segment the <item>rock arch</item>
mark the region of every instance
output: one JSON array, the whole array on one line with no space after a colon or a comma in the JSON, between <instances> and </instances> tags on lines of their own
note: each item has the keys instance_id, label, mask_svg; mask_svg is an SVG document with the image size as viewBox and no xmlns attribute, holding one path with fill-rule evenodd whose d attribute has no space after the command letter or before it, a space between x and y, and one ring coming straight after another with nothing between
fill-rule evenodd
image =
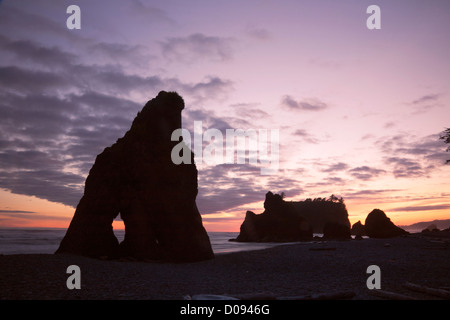
<instances>
[{"instance_id":1,"label":"rock arch","mask_svg":"<svg viewBox=\"0 0 450 320\"><path fill-rule=\"evenodd\" d=\"M176 129L181 128L181 113L184 107L184 101L177 93L161 91L157 97L148 102L134 120L130 130L114 144L98 155L85 183L85 191L77 207L69 228L56 253L69 253L95 257L105 256L113 258L121 256L128 256L139 259L163 260L184 262L203 260L213 258L213 254L208 236L203 226L201 216L196 205L196 198L198 190L197 179L197 171L195 163L175 165L171 160L171 150L178 142L171 142L171 133ZM112 222L120 212L125 225L125 238L120 245L113 232Z\"/></svg>"}]
</instances>

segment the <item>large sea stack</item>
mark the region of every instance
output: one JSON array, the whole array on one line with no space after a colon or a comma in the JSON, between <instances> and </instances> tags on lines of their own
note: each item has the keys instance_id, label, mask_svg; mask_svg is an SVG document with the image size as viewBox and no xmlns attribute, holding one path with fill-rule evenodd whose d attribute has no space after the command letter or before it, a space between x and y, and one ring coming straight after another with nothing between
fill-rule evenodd
<instances>
[{"instance_id":1,"label":"large sea stack","mask_svg":"<svg viewBox=\"0 0 450 320\"><path fill-rule=\"evenodd\" d=\"M395 225L387 216L381 209L375 209L370 212L366 218L365 223L365 230L367 235L372 238L388 238L406 235L410 233Z\"/></svg>"},{"instance_id":2,"label":"large sea stack","mask_svg":"<svg viewBox=\"0 0 450 320\"><path fill-rule=\"evenodd\" d=\"M171 151L178 141L171 141L171 134L176 129L181 128L181 113L184 107L184 100L176 93L161 91L157 97L149 101L135 118L129 131L113 145L104 149L97 157L86 180L84 194L79 203L67 232L56 253L68 253L94 257L106 256L112 258L121 256L139 259L185 262L210 259L214 256L196 204L197 187L197 171L191 151L191 164L174 164L171 159ZM119 244L113 232L112 222L119 214L125 225L125 237L123 242Z\"/></svg>"},{"instance_id":3,"label":"large sea stack","mask_svg":"<svg viewBox=\"0 0 450 320\"><path fill-rule=\"evenodd\" d=\"M294 241L311 240L313 237L313 233L326 233L328 238L334 238L345 239L350 238L350 224L347 211L343 199L332 196L328 199L324 198L310 199L303 201L285 201L281 195L275 194L267 192L264 204L265 211L259 215L247 210L245 219L241 226L239 235L235 240L242 242L251 242Z\"/></svg>"}]
</instances>

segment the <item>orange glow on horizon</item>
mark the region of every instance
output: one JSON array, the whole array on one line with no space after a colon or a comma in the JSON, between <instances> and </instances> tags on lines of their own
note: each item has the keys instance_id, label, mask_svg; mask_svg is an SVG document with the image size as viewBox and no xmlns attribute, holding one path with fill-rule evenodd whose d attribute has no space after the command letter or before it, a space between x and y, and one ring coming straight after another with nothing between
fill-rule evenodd
<instances>
[{"instance_id":1,"label":"orange glow on horizon","mask_svg":"<svg viewBox=\"0 0 450 320\"><path fill-rule=\"evenodd\" d=\"M114 230L124 230L125 228L125 226L123 220L114 220L112 225Z\"/></svg>"},{"instance_id":2,"label":"orange glow on horizon","mask_svg":"<svg viewBox=\"0 0 450 320\"><path fill-rule=\"evenodd\" d=\"M22 228L68 228L76 208L32 197L13 194L8 191L0 190L0 228L7 228L11 227ZM354 199L345 201L349 215L349 220L352 225L358 221L364 222L368 214L375 208L382 209L395 224L403 226L425 221L450 219L450 210L444 209L427 210L428 206L446 205L445 198L429 200L396 201L392 199L384 199L367 197L363 199ZM258 201L227 212L202 215L203 225L208 232L239 232L247 209L259 214L264 211L263 203ZM113 220L113 230L125 230L123 220ZM407 206L417 209L408 211ZM295 197L297 201L303 200L301 197Z\"/></svg>"}]
</instances>

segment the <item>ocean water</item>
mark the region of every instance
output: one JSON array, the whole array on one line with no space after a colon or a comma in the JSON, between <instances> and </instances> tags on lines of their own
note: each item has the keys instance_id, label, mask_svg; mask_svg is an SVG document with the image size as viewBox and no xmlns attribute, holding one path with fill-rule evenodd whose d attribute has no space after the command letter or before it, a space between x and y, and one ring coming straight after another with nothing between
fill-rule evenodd
<instances>
[{"instance_id":1,"label":"ocean water","mask_svg":"<svg viewBox=\"0 0 450 320\"><path fill-rule=\"evenodd\" d=\"M65 234L67 229L47 228L5 228L0 230L0 254L53 254L57 249L61 241ZM242 251L258 250L283 244L280 243L242 243L229 241L229 239L233 239L238 236L239 232L208 232L212 247L215 254L221 254ZM120 243L123 239L125 234L124 230L113 230Z\"/></svg>"}]
</instances>

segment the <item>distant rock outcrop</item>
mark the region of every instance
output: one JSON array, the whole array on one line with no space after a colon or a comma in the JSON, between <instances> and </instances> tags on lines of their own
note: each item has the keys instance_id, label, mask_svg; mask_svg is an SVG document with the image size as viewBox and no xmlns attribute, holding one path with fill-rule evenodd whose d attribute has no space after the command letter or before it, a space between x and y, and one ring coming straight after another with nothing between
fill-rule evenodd
<instances>
[{"instance_id":1,"label":"distant rock outcrop","mask_svg":"<svg viewBox=\"0 0 450 320\"><path fill-rule=\"evenodd\" d=\"M365 226L360 222L362 221L359 221L354 224L353 225L351 229L351 234L356 236L363 237L361 236L366 236Z\"/></svg>"},{"instance_id":2,"label":"distant rock outcrop","mask_svg":"<svg viewBox=\"0 0 450 320\"><path fill-rule=\"evenodd\" d=\"M443 238L447 239L450 238L450 227L442 230L439 230L435 224L433 224L429 226L421 231L421 236L432 237L439 238Z\"/></svg>"},{"instance_id":3,"label":"distant rock outcrop","mask_svg":"<svg viewBox=\"0 0 450 320\"><path fill-rule=\"evenodd\" d=\"M401 226L399 226L408 231L415 232L420 232L420 231L425 229L431 225L436 225L436 229L443 230L450 227L450 219L438 219L440 220L424 221L415 223L410 225Z\"/></svg>"},{"instance_id":4,"label":"distant rock outcrop","mask_svg":"<svg viewBox=\"0 0 450 320\"><path fill-rule=\"evenodd\" d=\"M339 199L333 196L328 199L322 198L297 202L290 202L284 201L281 195L275 194L268 192L264 203L265 211L258 215L248 210L245 219L241 226L239 235L235 241L248 242L254 242L259 241L264 242L281 241L285 242L294 241L310 240L313 236L313 232L320 233L324 232L325 225L330 224L327 233L330 236L347 237L347 229L350 237L350 223L348 219L348 213L343 202L343 198Z\"/></svg>"},{"instance_id":5,"label":"distant rock outcrop","mask_svg":"<svg viewBox=\"0 0 450 320\"><path fill-rule=\"evenodd\" d=\"M250 211L247 211L245 219L241 226L239 235L236 239L236 241L243 242L288 242L310 240L313 236L311 228L304 218L297 215L283 214L281 211L279 215L273 211L265 212L258 215Z\"/></svg>"},{"instance_id":6,"label":"distant rock outcrop","mask_svg":"<svg viewBox=\"0 0 450 320\"><path fill-rule=\"evenodd\" d=\"M323 232L323 238L327 240L350 240L351 238L351 230L349 226L334 222L328 222L324 225Z\"/></svg>"},{"instance_id":7,"label":"distant rock outcrop","mask_svg":"<svg viewBox=\"0 0 450 320\"><path fill-rule=\"evenodd\" d=\"M432 224L430 225L426 228L421 231L422 233L427 232L437 232L441 231L437 228L436 224Z\"/></svg>"},{"instance_id":8,"label":"distant rock outcrop","mask_svg":"<svg viewBox=\"0 0 450 320\"><path fill-rule=\"evenodd\" d=\"M381 209L375 209L367 215L365 222L365 230L367 235L372 238L388 238L410 234L401 228L396 226L386 215Z\"/></svg>"},{"instance_id":9,"label":"distant rock outcrop","mask_svg":"<svg viewBox=\"0 0 450 320\"><path fill-rule=\"evenodd\" d=\"M171 142L171 134L176 129L181 128L181 114L185 102L178 94L161 91L157 97L148 102L134 120L130 130L114 144L98 155L86 180L84 194L79 203L67 232L56 253L69 253L95 257L106 256L112 258L120 256L131 257L138 259L165 260L182 262L203 260L213 258L213 254L208 236L202 224L201 216L196 206L197 186L197 170L193 161L189 164L175 165L171 159L171 151L178 141ZM113 232L112 223L119 213L125 225L125 237L123 242L119 244Z\"/></svg>"}]
</instances>

